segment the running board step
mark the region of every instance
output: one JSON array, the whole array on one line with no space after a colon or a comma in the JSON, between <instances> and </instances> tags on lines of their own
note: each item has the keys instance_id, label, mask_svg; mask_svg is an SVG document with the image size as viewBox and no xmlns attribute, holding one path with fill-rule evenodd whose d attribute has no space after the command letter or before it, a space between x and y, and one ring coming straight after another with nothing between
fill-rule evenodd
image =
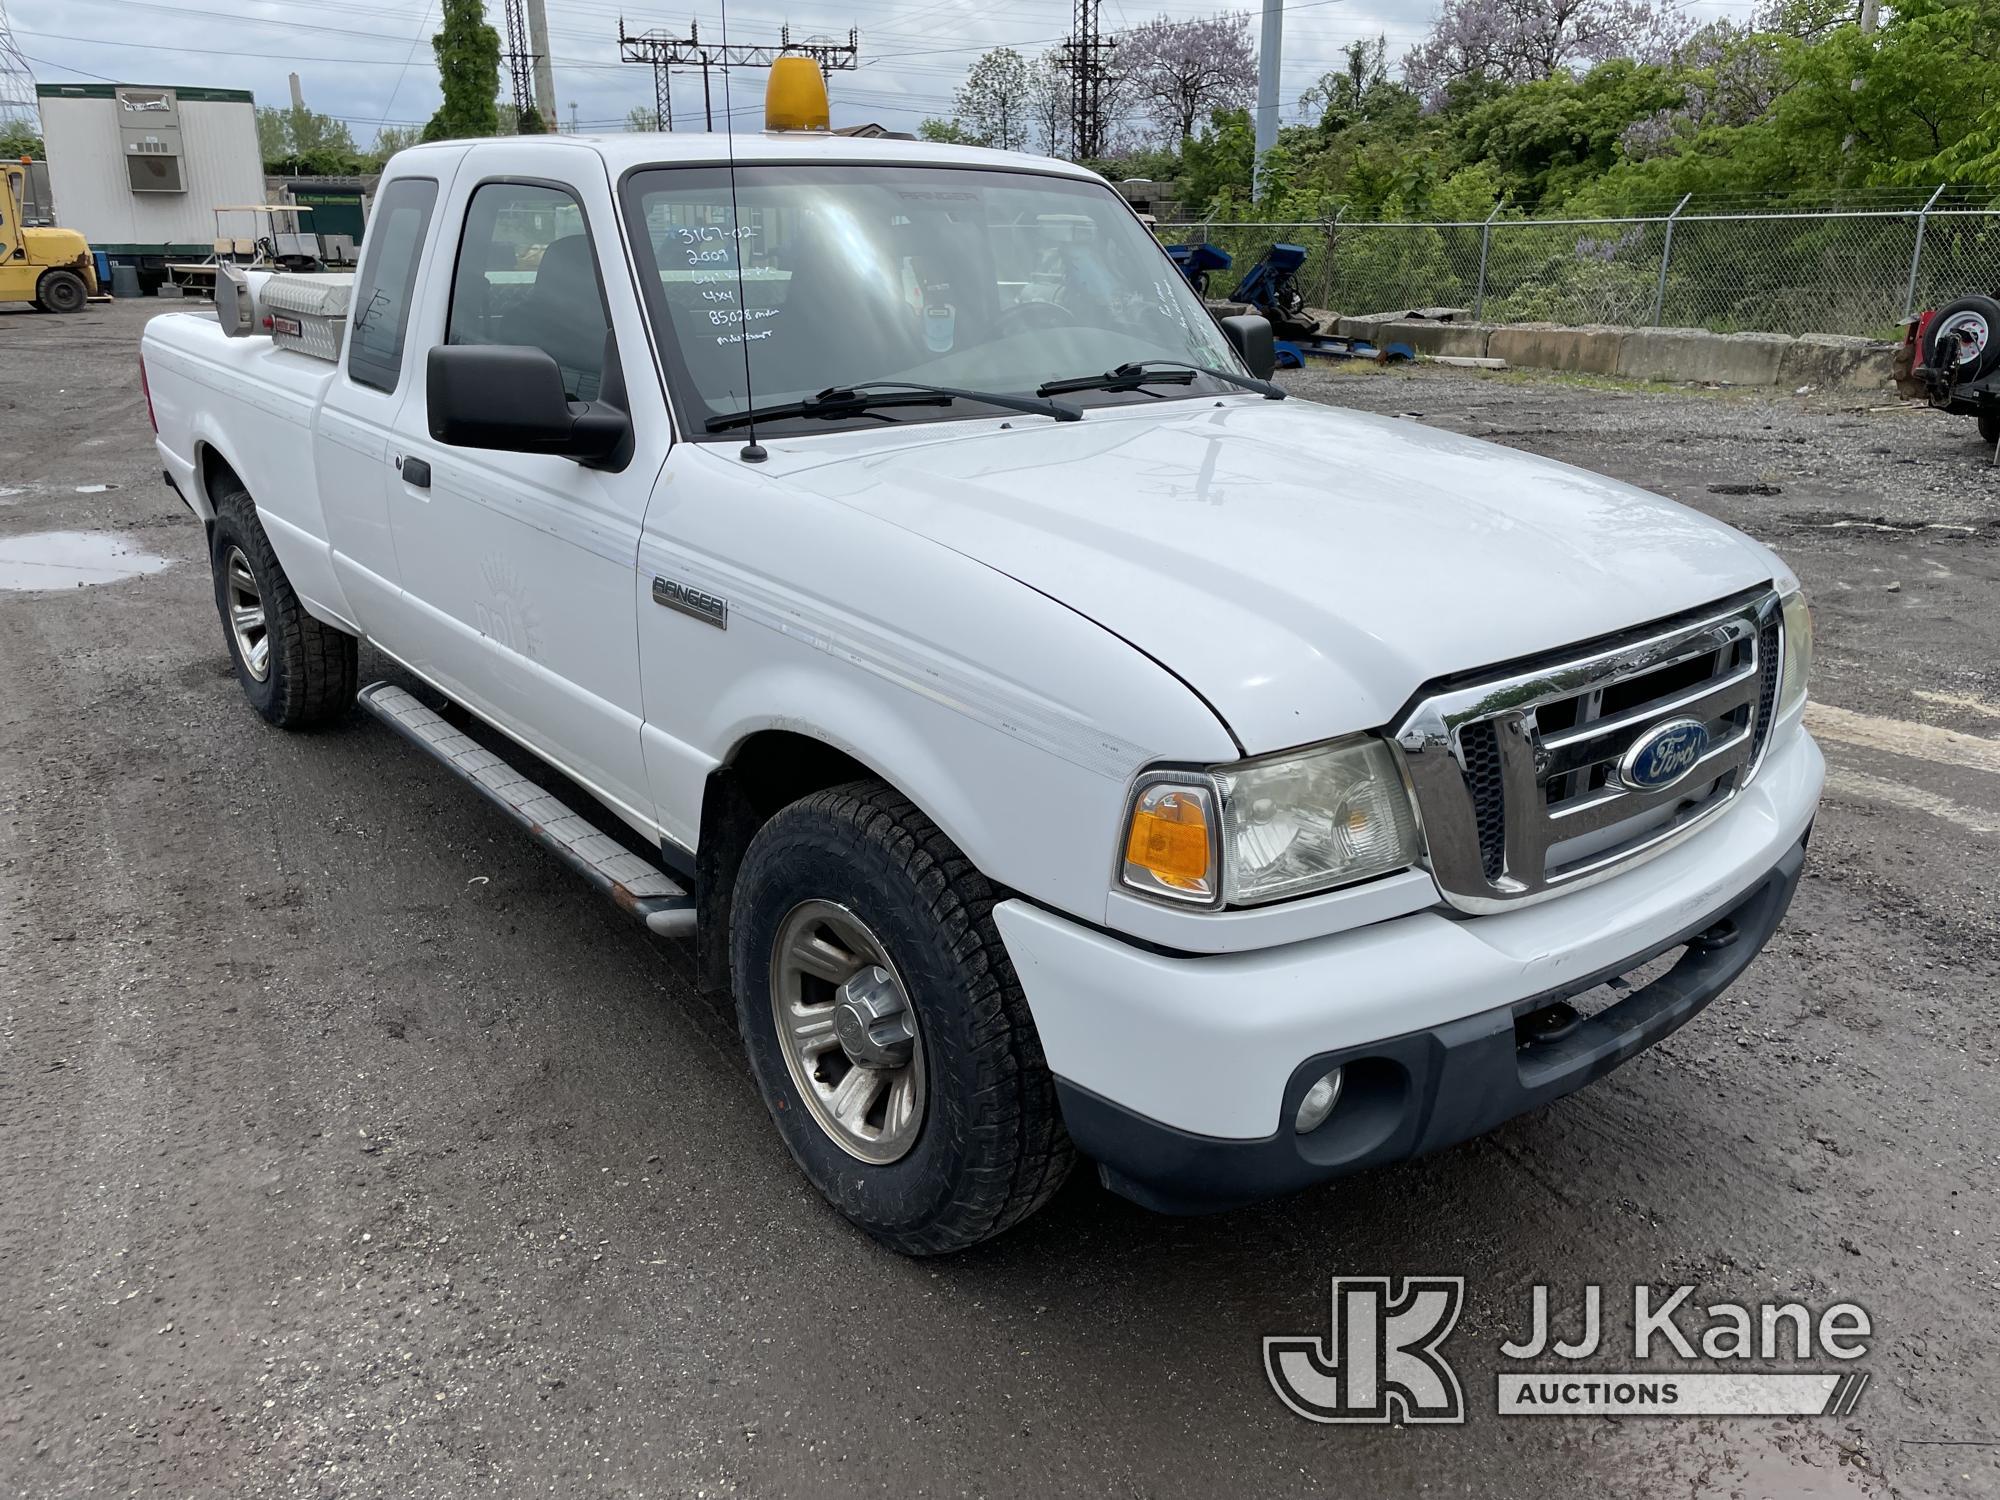
<instances>
[{"instance_id":1,"label":"running board step","mask_svg":"<svg viewBox=\"0 0 2000 1500\"><path fill-rule=\"evenodd\" d=\"M378 681L360 690L359 701L369 712L456 774L566 863L658 935L685 938L695 931L696 914L693 899L658 868L620 844L570 807L396 685Z\"/></svg>"}]
</instances>

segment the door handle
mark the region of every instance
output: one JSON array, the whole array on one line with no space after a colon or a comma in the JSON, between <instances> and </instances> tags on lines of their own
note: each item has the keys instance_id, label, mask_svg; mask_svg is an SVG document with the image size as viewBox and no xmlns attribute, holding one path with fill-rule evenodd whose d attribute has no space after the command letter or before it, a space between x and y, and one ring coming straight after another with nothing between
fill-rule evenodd
<instances>
[{"instance_id":1,"label":"door handle","mask_svg":"<svg viewBox=\"0 0 2000 1500\"><path fill-rule=\"evenodd\" d=\"M395 463L405 483L418 488L429 488L431 483L431 468L427 461L396 455Z\"/></svg>"}]
</instances>

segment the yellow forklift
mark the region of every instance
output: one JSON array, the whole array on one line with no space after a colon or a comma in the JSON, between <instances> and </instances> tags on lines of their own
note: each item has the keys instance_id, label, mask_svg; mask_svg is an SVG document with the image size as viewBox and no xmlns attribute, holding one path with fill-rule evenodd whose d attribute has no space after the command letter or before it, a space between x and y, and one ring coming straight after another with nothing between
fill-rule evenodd
<instances>
[{"instance_id":1,"label":"yellow forklift","mask_svg":"<svg viewBox=\"0 0 2000 1500\"><path fill-rule=\"evenodd\" d=\"M24 156L17 162L0 163L0 178L4 178L4 193L0 193L0 302L29 302L42 311L69 313L81 311L89 301L100 299L94 258L82 233L48 225L50 214L46 189L39 185L36 164Z\"/></svg>"}]
</instances>

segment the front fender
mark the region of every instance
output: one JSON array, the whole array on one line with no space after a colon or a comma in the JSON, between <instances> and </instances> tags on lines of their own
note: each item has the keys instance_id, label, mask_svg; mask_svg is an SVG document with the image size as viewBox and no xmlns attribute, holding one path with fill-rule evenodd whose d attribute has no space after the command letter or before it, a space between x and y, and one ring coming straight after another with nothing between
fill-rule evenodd
<instances>
[{"instance_id":1,"label":"front fender","mask_svg":"<svg viewBox=\"0 0 2000 1500\"><path fill-rule=\"evenodd\" d=\"M903 531L841 512L836 525L816 526L824 502L780 501L785 521L760 524L755 498L731 497L731 540L754 538L766 564L757 573L649 535L642 544L639 575L647 764L666 833L693 848L707 776L752 735L775 728L821 740L868 767L921 808L991 880L1094 923L1105 921L1127 788L1141 768L1160 759L1225 760L1235 752L1224 728L1188 689L1163 668L1085 618L970 559ZM726 629L654 603L653 578L690 585L728 604ZM784 579L812 579L822 587L810 593Z\"/></svg>"}]
</instances>

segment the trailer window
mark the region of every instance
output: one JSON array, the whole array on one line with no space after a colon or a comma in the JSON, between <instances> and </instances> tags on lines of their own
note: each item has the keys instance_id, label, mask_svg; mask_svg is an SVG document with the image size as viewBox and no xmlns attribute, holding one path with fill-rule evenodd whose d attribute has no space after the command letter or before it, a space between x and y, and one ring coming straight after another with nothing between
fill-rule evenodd
<instances>
[{"instance_id":1,"label":"trailer window","mask_svg":"<svg viewBox=\"0 0 2000 1500\"><path fill-rule=\"evenodd\" d=\"M354 382L392 393L399 383L411 299L418 264L439 189L435 180L401 177L386 187L376 205L373 228L367 239L356 290L354 319L348 358L348 375Z\"/></svg>"}]
</instances>

